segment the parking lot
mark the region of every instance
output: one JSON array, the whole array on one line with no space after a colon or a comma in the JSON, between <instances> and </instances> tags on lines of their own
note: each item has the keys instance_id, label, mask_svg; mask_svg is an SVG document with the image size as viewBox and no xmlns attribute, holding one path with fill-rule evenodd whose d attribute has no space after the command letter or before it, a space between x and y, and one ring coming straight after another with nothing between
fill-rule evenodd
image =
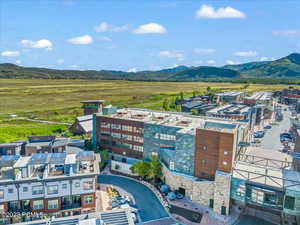
<instances>
[{"instance_id":1,"label":"parking lot","mask_svg":"<svg viewBox=\"0 0 300 225\"><path fill-rule=\"evenodd\" d=\"M278 122L275 122L275 123L271 125L271 129L263 129L263 126L266 126L267 124L271 124L270 121L264 121L262 126L259 129L257 126L256 130L264 130L265 132L264 136L258 140L261 142L257 144L253 144L247 149L247 154L271 159L275 159L285 161L292 161L291 156L286 153L282 153L283 147L284 147L280 140L280 134L283 133L289 132L289 131L291 124L290 120L291 116L291 112L289 110L287 106L283 106L283 117L282 121ZM289 144L292 146L292 143Z\"/></svg>"},{"instance_id":2,"label":"parking lot","mask_svg":"<svg viewBox=\"0 0 300 225\"><path fill-rule=\"evenodd\" d=\"M283 120L279 122L277 122L277 125L273 125L271 129L266 130L266 132L264 136L261 141L261 147L266 149L275 150L281 150L283 147L282 143L280 141L280 134L289 131L291 125L290 120L291 114L287 106L282 107L288 110L284 111L283 109Z\"/></svg>"}]
</instances>

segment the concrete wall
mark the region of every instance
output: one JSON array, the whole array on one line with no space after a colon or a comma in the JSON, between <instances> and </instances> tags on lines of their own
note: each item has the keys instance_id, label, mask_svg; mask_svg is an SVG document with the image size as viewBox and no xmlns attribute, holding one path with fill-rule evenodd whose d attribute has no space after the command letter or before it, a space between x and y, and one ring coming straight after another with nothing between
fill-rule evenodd
<instances>
[{"instance_id":1,"label":"concrete wall","mask_svg":"<svg viewBox=\"0 0 300 225\"><path fill-rule=\"evenodd\" d=\"M111 169L118 172L125 174L132 175L130 176L134 176L137 174L132 173L130 169L132 166L133 165L129 164L113 160L111 160Z\"/></svg>"}]
</instances>

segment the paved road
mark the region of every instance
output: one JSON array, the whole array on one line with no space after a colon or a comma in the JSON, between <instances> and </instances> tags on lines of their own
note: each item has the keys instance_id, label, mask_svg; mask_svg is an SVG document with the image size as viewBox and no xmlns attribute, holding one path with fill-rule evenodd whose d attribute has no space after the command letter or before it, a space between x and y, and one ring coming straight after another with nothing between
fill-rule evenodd
<instances>
[{"instance_id":1,"label":"paved road","mask_svg":"<svg viewBox=\"0 0 300 225\"><path fill-rule=\"evenodd\" d=\"M168 214L155 195L149 188L140 183L128 178L111 175L100 175L98 178L98 182L101 184L108 184L117 186L123 189L131 194L134 198L137 206L139 210L139 212L142 222L163 218L169 216Z\"/></svg>"},{"instance_id":2,"label":"paved road","mask_svg":"<svg viewBox=\"0 0 300 225\"><path fill-rule=\"evenodd\" d=\"M242 216L235 225L274 225L274 224L258 218L250 216L245 216L247 215L243 216Z\"/></svg>"},{"instance_id":3,"label":"paved road","mask_svg":"<svg viewBox=\"0 0 300 225\"><path fill-rule=\"evenodd\" d=\"M262 138L261 147L263 148L273 150L281 150L283 147L280 141L280 133L287 132L289 131L291 125L290 120L290 118L291 114L289 110L285 111L283 109L283 120L277 125L272 126L272 127L270 130L266 130L266 133L263 139ZM284 108L287 108L287 106L284 106Z\"/></svg>"}]
</instances>

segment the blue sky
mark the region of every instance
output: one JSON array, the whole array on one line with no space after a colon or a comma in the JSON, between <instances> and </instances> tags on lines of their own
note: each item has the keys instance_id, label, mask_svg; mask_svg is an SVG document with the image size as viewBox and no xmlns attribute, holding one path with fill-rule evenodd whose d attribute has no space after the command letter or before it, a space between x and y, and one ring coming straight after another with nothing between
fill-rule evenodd
<instances>
[{"instance_id":1,"label":"blue sky","mask_svg":"<svg viewBox=\"0 0 300 225\"><path fill-rule=\"evenodd\" d=\"M130 71L153 70L181 65L195 66L206 65L219 66L254 61L278 59L291 53L300 51L300 2L296 0L218 0L210 1L192 0L170 1L148 0L2 0L0 7L0 63L7 62L14 63L24 66L32 66L65 69L106 69Z\"/></svg>"}]
</instances>

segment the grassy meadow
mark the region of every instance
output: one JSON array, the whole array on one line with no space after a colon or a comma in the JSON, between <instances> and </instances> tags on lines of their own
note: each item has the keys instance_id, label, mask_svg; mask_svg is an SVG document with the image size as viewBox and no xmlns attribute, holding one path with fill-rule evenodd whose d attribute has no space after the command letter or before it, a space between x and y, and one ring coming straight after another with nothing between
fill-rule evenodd
<instances>
[{"instance_id":1,"label":"grassy meadow","mask_svg":"<svg viewBox=\"0 0 300 225\"><path fill-rule=\"evenodd\" d=\"M67 129L66 125L53 125L30 122L23 120L26 118L65 122L72 122L76 116L82 115L82 111L80 101L91 99L104 99L107 104L111 104L122 107L141 107L161 110L163 101L167 98L171 101L181 92L186 96L191 96L194 90L201 94L206 92L207 86L216 91L244 90L250 93L256 91L261 91L280 90L288 85L273 85L251 84L245 89L245 84L192 82L150 82L128 81L77 80L63 80L29 79L0 79L0 142L11 141L17 139L21 139L29 133L37 135L43 135L55 133L58 128ZM17 114L17 118L10 118L9 114Z\"/></svg>"}]
</instances>

